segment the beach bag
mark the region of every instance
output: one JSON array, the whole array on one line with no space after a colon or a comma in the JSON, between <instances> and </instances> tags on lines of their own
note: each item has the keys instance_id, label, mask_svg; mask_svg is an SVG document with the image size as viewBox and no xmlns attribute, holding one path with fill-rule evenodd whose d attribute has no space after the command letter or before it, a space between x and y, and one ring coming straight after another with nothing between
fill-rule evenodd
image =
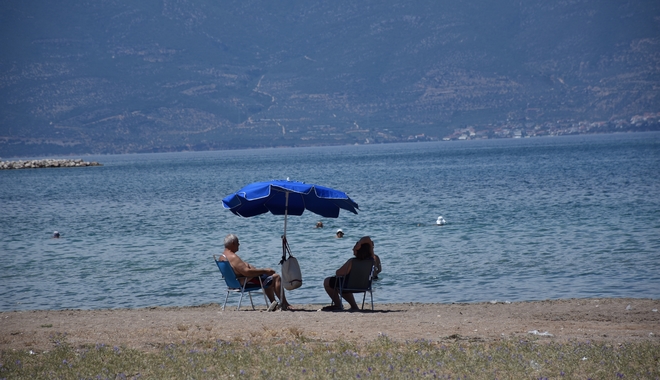
<instances>
[{"instance_id":1,"label":"beach bag","mask_svg":"<svg viewBox=\"0 0 660 380\"><path fill-rule=\"evenodd\" d=\"M302 285L302 276L300 268L297 260L294 256L290 256L282 263L282 276L284 288L287 290L292 290L298 288Z\"/></svg>"},{"instance_id":2,"label":"beach bag","mask_svg":"<svg viewBox=\"0 0 660 380\"><path fill-rule=\"evenodd\" d=\"M299 264L297 259L292 256L286 238L283 238L283 253L282 260L280 263L282 266L282 281L283 285L286 290L293 290L299 288L302 284L302 276Z\"/></svg>"}]
</instances>

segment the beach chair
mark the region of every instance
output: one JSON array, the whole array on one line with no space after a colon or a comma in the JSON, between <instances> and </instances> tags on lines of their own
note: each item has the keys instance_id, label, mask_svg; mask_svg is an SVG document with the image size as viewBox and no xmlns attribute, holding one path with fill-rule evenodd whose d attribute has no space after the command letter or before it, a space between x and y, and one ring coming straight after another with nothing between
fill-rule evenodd
<instances>
[{"instance_id":1,"label":"beach chair","mask_svg":"<svg viewBox=\"0 0 660 380\"><path fill-rule=\"evenodd\" d=\"M374 269L374 262L372 259L366 260L360 260L354 259L351 265L351 269L348 275L338 277L336 283L337 284L340 296L344 293L363 293L362 309L363 311L367 291L370 295L371 299L371 310L374 311L372 286ZM341 308L343 309L343 304L340 304Z\"/></svg>"},{"instance_id":2,"label":"beach chair","mask_svg":"<svg viewBox=\"0 0 660 380\"><path fill-rule=\"evenodd\" d=\"M249 284L246 277L237 277L233 269L228 261L220 261L218 256L214 255L214 259L225 281L227 288L227 293L222 308L224 310L230 293L241 293L236 311L240 309L243 296L246 292L248 294L253 310L255 309L251 294L253 292L260 292L263 294L266 305L268 308L269 303L260 277L256 277L259 279L259 284Z\"/></svg>"}]
</instances>

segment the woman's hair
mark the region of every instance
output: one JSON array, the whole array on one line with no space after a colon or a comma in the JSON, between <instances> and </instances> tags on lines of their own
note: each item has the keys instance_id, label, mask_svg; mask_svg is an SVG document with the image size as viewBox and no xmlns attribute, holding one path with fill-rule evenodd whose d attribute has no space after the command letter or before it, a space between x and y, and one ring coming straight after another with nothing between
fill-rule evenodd
<instances>
[{"instance_id":1,"label":"woman's hair","mask_svg":"<svg viewBox=\"0 0 660 380\"><path fill-rule=\"evenodd\" d=\"M356 258L360 260L371 258L372 254L372 248L371 244L367 243L363 243L360 247L356 252Z\"/></svg>"}]
</instances>

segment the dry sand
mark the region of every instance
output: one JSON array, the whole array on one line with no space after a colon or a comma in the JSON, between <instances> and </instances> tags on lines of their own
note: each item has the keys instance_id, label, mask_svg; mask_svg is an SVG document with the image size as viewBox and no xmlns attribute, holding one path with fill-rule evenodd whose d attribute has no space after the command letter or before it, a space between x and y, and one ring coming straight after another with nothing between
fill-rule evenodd
<instances>
[{"instance_id":1,"label":"dry sand","mask_svg":"<svg viewBox=\"0 0 660 380\"><path fill-rule=\"evenodd\" d=\"M0 350L15 349L48 350L62 337L70 344L76 346L102 344L150 350L172 343L224 340L265 340L283 342L299 336L318 341L370 341L383 334L396 341L423 339L434 341L495 341L508 338L563 342L570 340L619 343L648 341L660 344L660 300L640 299L581 299L504 303L446 304L407 303L403 304L375 304L375 311L353 312L319 312L321 305L297 305L298 311L267 312L263 303L256 305L256 312L244 303L240 311L235 311L235 304L223 311L218 303L194 307L159 307L139 309L33 311L0 312Z\"/></svg>"}]
</instances>

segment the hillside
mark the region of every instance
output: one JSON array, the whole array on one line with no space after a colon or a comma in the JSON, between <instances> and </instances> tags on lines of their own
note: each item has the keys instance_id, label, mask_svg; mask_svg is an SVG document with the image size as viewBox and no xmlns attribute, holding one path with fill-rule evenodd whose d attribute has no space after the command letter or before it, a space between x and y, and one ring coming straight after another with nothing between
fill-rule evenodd
<instances>
[{"instance_id":1,"label":"hillside","mask_svg":"<svg viewBox=\"0 0 660 380\"><path fill-rule=\"evenodd\" d=\"M55 3L11 0L0 3L0 156L145 152L388 142L415 139L439 139L459 128L505 124L532 126L562 120L595 122L617 120L660 111L660 3L649 0L632 1L570 0L555 2L506 0L492 4L443 0L432 2L387 1L281 2L254 1L164 0L90 2L65 0Z\"/></svg>"}]
</instances>

